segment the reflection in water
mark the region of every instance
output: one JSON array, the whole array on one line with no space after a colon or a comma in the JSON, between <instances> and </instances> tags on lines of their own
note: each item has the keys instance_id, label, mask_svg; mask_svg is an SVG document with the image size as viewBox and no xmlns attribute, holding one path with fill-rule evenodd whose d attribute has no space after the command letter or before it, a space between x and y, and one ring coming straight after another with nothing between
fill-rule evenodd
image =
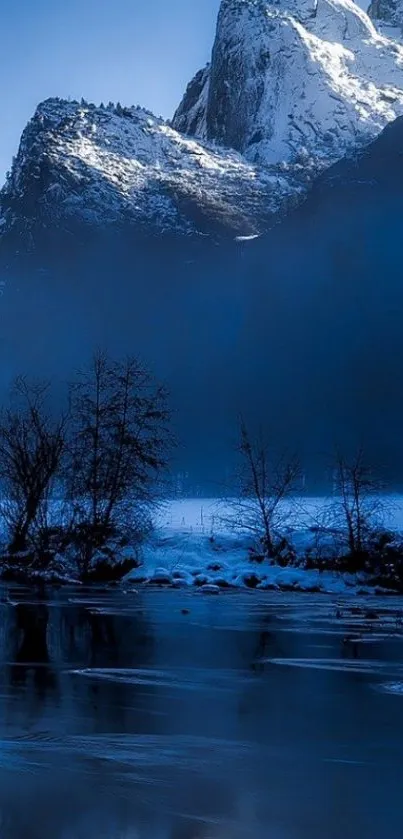
<instances>
[{"instance_id":1,"label":"reflection in water","mask_svg":"<svg viewBox=\"0 0 403 839\"><path fill-rule=\"evenodd\" d=\"M214 599L178 592L151 592L139 597L118 591L64 591L37 596L16 589L2 593L0 644L0 839L163 839L358 839L401 838L400 800L403 775L400 751L403 720L400 692L374 688L403 682L402 637L388 616L396 606L390 600L376 634L359 625L353 632L360 637L359 658L349 652L342 640L351 635L351 625L335 617L337 611L327 598L229 595Z\"/></svg>"},{"instance_id":2,"label":"reflection in water","mask_svg":"<svg viewBox=\"0 0 403 839\"><path fill-rule=\"evenodd\" d=\"M265 660L269 655L270 645L274 638L273 634L270 631L270 615L264 615L261 622L261 628L258 636L258 640L252 664L252 668L256 670L263 669Z\"/></svg>"},{"instance_id":3,"label":"reflection in water","mask_svg":"<svg viewBox=\"0 0 403 839\"><path fill-rule=\"evenodd\" d=\"M9 668L9 681L12 688L22 687L27 685L28 678L32 677L32 690L35 697L38 701L42 700L48 692L56 689L57 683L57 677L54 670L50 665L47 636L49 613L46 603L33 605L24 603L18 603L14 610L15 625L13 630L15 642L15 650Z\"/></svg>"}]
</instances>

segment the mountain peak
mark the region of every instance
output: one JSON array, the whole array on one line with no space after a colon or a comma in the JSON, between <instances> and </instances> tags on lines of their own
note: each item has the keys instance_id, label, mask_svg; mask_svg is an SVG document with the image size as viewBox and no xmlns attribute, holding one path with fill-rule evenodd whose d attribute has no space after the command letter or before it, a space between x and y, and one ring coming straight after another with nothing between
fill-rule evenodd
<instances>
[{"instance_id":1,"label":"mountain peak","mask_svg":"<svg viewBox=\"0 0 403 839\"><path fill-rule=\"evenodd\" d=\"M128 227L144 233L197 234L204 233L245 234L258 233L265 229L273 213L303 188L298 182L300 172L259 169L236 153L180 134L161 118L140 107L124 107L120 105L96 106L85 101L67 101L55 98L41 103L23 133L19 150L6 185L0 194L0 206L3 218L3 233L16 227L25 234L57 225L65 231Z\"/></svg>"},{"instance_id":2,"label":"mountain peak","mask_svg":"<svg viewBox=\"0 0 403 839\"><path fill-rule=\"evenodd\" d=\"M246 14L252 19L264 18L274 11L284 12L288 12L301 21L310 19L317 14L318 4L318 0L221 0L219 16L232 15L240 17Z\"/></svg>"},{"instance_id":3,"label":"mountain peak","mask_svg":"<svg viewBox=\"0 0 403 839\"><path fill-rule=\"evenodd\" d=\"M387 124L403 114L403 45L378 32L369 16L350 0L221 0L211 62L192 79L171 124L142 108L110 103L106 106L54 98L41 103L22 135L20 147L7 183L0 195L1 232L34 237L36 231L60 229L69 233L127 227L141 233L250 235L266 231L276 213L287 210L302 199L316 174L377 137ZM377 0L379 8L397 9L402 0Z\"/></svg>"},{"instance_id":4,"label":"mountain peak","mask_svg":"<svg viewBox=\"0 0 403 839\"><path fill-rule=\"evenodd\" d=\"M319 165L329 165L348 151L375 138L385 125L403 112L403 47L378 32L369 17L351 0L280 0L276 3L265 0L222 0L210 67L189 86L173 120L173 126L184 132L237 150L254 162L274 164L284 160L292 162L302 154L316 159Z\"/></svg>"}]
</instances>

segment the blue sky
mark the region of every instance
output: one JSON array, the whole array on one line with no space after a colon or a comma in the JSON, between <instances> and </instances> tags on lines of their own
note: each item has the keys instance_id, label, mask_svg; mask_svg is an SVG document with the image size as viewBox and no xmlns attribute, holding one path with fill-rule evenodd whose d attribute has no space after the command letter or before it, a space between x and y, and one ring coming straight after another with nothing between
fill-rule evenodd
<instances>
[{"instance_id":1,"label":"blue sky","mask_svg":"<svg viewBox=\"0 0 403 839\"><path fill-rule=\"evenodd\" d=\"M193 73L209 60L220 0L1 0L0 96L2 119L0 134L0 182L10 167L12 156L16 153L21 132L39 101L51 96L85 98L91 101L120 101L124 104L140 104L167 118L171 115Z\"/></svg>"}]
</instances>

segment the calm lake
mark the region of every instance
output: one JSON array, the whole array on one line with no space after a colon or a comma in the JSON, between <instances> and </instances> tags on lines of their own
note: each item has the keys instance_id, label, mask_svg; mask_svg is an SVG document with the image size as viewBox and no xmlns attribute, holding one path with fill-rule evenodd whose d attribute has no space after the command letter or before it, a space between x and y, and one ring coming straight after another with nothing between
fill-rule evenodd
<instances>
[{"instance_id":1,"label":"calm lake","mask_svg":"<svg viewBox=\"0 0 403 839\"><path fill-rule=\"evenodd\" d=\"M9 839L209 839L401 839L403 820L403 601L396 598L351 599L298 594L231 593L209 598L197 592L65 589L45 592L5 586L0 588L0 838Z\"/></svg>"}]
</instances>

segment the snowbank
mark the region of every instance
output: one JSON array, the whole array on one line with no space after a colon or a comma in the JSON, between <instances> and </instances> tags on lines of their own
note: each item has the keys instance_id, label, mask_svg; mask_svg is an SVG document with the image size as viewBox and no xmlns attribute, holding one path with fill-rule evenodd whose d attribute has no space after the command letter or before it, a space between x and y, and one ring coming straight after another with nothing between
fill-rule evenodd
<instances>
[{"instance_id":1,"label":"snowbank","mask_svg":"<svg viewBox=\"0 0 403 839\"><path fill-rule=\"evenodd\" d=\"M308 570L303 567L284 567L251 561L249 551L252 543L249 537L231 533L222 523L222 511L214 500L188 499L169 503L161 512L154 536L144 548L142 565L128 574L124 579L124 583L178 587L195 587L204 593L215 594L224 589L239 588L252 588L262 590L297 591L332 593L369 593L375 591L367 574L338 573L330 571ZM301 560L312 538L308 525L311 509L325 502L312 498L297 522L293 540ZM399 508L399 516L402 521L402 509ZM403 509L403 499L399 505Z\"/></svg>"}]
</instances>

